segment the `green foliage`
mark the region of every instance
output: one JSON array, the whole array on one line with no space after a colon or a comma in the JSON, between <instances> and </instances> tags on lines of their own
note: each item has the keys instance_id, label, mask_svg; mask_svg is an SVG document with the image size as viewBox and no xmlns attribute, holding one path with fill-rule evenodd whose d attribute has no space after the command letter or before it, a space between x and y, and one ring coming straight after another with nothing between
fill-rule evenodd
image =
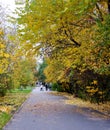
<instances>
[{"instance_id":1,"label":"green foliage","mask_svg":"<svg viewBox=\"0 0 110 130\"><path fill-rule=\"evenodd\" d=\"M58 88L59 87L58 83L53 83L51 87L53 91L57 91L55 90L59 91Z\"/></svg>"},{"instance_id":2,"label":"green foliage","mask_svg":"<svg viewBox=\"0 0 110 130\"><path fill-rule=\"evenodd\" d=\"M95 47L95 50L97 50L97 53L95 53L96 59L97 57L96 62L98 62L99 66L100 67L96 67L95 70L96 71L98 71L98 73L103 74L110 75L110 15L106 15L108 16L105 16L105 19L103 23L99 22L98 23L98 27L97 32L98 32L96 37L96 41L97 43Z\"/></svg>"},{"instance_id":3,"label":"green foliage","mask_svg":"<svg viewBox=\"0 0 110 130\"><path fill-rule=\"evenodd\" d=\"M46 76L45 78L44 69L45 69L47 65L46 61L43 61L43 63L39 64L38 71L36 76L37 76L38 81L43 82L45 82Z\"/></svg>"},{"instance_id":4,"label":"green foliage","mask_svg":"<svg viewBox=\"0 0 110 130\"><path fill-rule=\"evenodd\" d=\"M4 96L6 93L6 89L5 88L1 86L0 91L0 96Z\"/></svg>"},{"instance_id":5,"label":"green foliage","mask_svg":"<svg viewBox=\"0 0 110 130\"><path fill-rule=\"evenodd\" d=\"M6 73L2 74L0 74L0 96L4 96L6 93L6 91L10 89L11 80L9 75Z\"/></svg>"}]
</instances>

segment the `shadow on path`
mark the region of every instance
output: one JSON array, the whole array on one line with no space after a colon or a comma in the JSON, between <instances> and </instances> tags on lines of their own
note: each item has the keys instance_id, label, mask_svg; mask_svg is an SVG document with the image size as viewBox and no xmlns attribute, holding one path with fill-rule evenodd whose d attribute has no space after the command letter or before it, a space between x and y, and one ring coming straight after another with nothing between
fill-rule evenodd
<instances>
[{"instance_id":1,"label":"shadow on path","mask_svg":"<svg viewBox=\"0 0 110 130\"><path fill-rule=\"evenodd\" d=\"M110 130L110 120L106 120L97 118L90 118L89 116L82 114L76 110L79 109L75 106L66 104L65 103L66 98L65 97L53 95L48 92L44 91L39 91L39 87L38 87L36 88L35 88L28 99L24 104L22 108L15 114L9 123L5 126L3 130Z\"/></svg>"}]
</instances>

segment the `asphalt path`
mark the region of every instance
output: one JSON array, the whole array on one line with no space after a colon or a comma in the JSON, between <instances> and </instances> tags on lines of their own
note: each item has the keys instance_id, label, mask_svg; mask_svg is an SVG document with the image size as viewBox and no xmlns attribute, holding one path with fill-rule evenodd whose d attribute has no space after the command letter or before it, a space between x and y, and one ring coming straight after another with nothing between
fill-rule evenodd
<instances>
[{"instance_id":1,"label":"asphalt path","mask_svg":"<svg viewBox=\"0 0 110 130\"><path fill-rule=\"evenodd\" d=\"M15 113L13 117L9 122L3 129L4 130L110 130L110 120L94 117L88 116L90 115L83 114L77 111L77 106L71 105L65 103L66 98L62 96L54 95L50 94L50 92L42 91L41 92L39 87L36 87L32 92L30 95L30 96L20 109Z\"/></svg>"}]
</instances>

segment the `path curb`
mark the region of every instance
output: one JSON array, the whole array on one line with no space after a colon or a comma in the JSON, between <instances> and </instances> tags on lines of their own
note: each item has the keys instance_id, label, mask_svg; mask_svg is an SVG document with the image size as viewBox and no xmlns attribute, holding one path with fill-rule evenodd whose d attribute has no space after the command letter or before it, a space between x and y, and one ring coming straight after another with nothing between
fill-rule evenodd
<instances>
[{"instance_id":1,"label":"path curb","mask_svg":"<svg viewBox=\"0 0 110 130\"><path fill-rule=\"evenodd\" d=\"M32 94L32 90L27 96L26 94L26 99L24 101L17 109L11 116L10 120L8 121L2 129L2 130L6 130L5 129L14 117L15 115L15 114L19 113L19 112L23 107L29 99L31 94Z\"/></svg>"}]
</instances>

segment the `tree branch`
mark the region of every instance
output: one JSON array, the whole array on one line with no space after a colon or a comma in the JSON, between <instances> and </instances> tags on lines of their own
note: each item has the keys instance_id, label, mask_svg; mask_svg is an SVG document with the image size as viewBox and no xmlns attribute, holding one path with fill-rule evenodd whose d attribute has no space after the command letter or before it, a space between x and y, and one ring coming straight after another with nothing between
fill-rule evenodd
<instances>
[{"instance_id":1,"label":"tree branch","mask_svg":"<svg viewBox=\"0 0 110 130\"><path fill-rule=\"evenodd\" d=\"M99 7L98 3L96 3L96 8L98 9L99 13L99 17L102 22L103 20L103 18L102 13Z\"/></svg>"}]
</instances>

